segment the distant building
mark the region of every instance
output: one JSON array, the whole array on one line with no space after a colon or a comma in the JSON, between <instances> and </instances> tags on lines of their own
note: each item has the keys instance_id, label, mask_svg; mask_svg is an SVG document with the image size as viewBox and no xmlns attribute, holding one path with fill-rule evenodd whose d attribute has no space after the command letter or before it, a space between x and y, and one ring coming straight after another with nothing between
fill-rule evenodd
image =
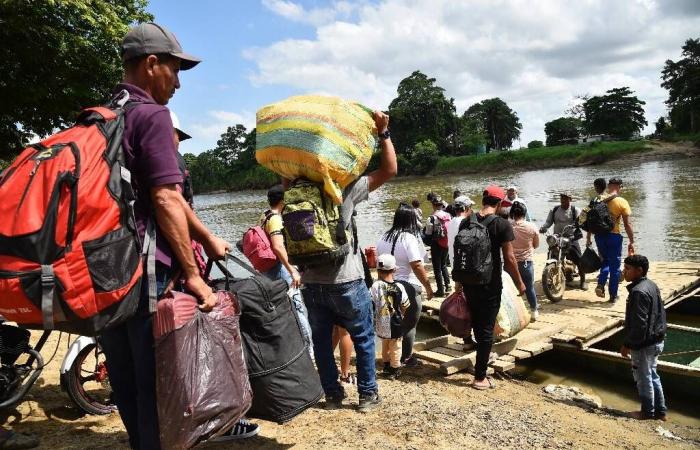
<instances>
[{"instance_id":1,"label":"distant building","mask_svg":"<svg viewBox=\"0 0 700 450\"><path fill-rule=\"evenodd\" d=\"M605 141L612 140L612 139L609 135L601 134L597 134L599 135L581 136L578 139L578 144L587 144L595 142Z\"/></svg>"}]
</instances>

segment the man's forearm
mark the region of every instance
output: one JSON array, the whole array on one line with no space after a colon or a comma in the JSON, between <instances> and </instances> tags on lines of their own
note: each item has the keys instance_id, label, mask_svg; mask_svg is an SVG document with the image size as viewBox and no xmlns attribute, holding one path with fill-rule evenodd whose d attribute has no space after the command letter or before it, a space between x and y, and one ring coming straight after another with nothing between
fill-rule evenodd
<instances>
[{"instance_id":1,"label":"man's forearm","mask_svg":"<svg viewBox=\"0 0 700 450\"><path fill-rule=\"evenodd\" d=\"M185 278L191 278L199 275L199 270L194 258L192 249L187 215L186 210L189 208L184 201L180 201L181 197L180 193L174 188L163 187L155 189L152 196L156 219L163 236L168 242L172 250L182 269Z\"/></svg>"},{"instance_id":2,"label":"man's forearm","mask_svg":"<svg viewBox=\"0 0 700 450\"><path fill-rule=\"evenodd\" d=\"M189 230L191 237L195 240L199 242L204 242L208 239L211 234L210 230L204 225L196 215L192 209L185 203L183 198L183 202L186 206L185 211L186 216Z\"/></svg>"},{"instance_id":3,"label":"man's forearm","mask_svg":"<svg viewBox=\"0 0 700 450\"><path fill-rule=\"evenodd\" d=\"M634 232L631 224L627 222L624 225L627 236L630 244L634 243Z\"/></svg>"}]
</instances>

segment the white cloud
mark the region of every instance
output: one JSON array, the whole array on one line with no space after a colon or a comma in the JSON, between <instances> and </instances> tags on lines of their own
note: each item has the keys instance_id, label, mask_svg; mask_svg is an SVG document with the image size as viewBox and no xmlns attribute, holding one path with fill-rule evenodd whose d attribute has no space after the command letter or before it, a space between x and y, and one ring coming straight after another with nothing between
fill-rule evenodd
<instances>
[{"instance_id":1,"label":"white cloud","mask_svg":"<svg viewBox=\"0 0 700 450\"><path fill-rule=\"evenodd\" d=\"M197 122L190 124L183 124L183 129L192 135L193 141L184 141L181 145L181 153L189 152L197 154L201 152L215 147L217 141L227 128L239 124L243 124L250 132L255 126L255 113L248 111L243 111L240 113L221 110L211 110L206 113L207 120Z\"/></svg>"},{"instance_id":2,"label":"white cloud","mask_svg":"<svg viewBox=\"0 0 700 450\"><path fill-rule=\"evenodd\" d=\"M399 81L417 69L437 79L448 95L454 97L460 113L470 105L485 98L500 96L516 110L524 125L522 143L544 137L543 124L561 115L576 94L601 94L613 87L628 85L646 102L646 118L651 124L664 113L666 93L660 86L660 72L665 60L678 58L681 46L686 38L697 37L700 14L697 0L588 0L575 2L550 0L474 0L470 1L436 0L382 0L375 4L361 3L352 5L336 2L327 7L308 10L298 3L286 0L262 0L265 6L284 18L313 25L316 33L314 39L285 39L262 48L249 49L244 54L258 66L250 78L255 85L286 85L303 92L328 93L356 99L376 108L386 108L395 95Z\"/></svg>"},{"instance_id":3,"label":"white cloud","mask_svg":"<svg viewBox=\"0 0 700 450\"><path fill-rule=\"evenodd\" d=\"M330 7L306 9L301 5L292 1L286 0L262 0L262 4L268 9L278 15L292 21L316 25L320 25L339 18L346 18L350 16L356 6L346 1L337 1L332 3Z\"/></svg>"}]
</instances>

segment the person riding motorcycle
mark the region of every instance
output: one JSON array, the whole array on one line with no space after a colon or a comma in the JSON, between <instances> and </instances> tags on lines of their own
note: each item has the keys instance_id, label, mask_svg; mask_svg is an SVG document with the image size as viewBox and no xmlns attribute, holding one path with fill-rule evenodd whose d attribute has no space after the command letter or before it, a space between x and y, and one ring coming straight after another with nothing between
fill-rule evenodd
<instances>
[{"instance_id":1,"label":"person riding motorcycle","mask_svg":"<svg viewBox=\"0 0 700 450\"><path fill-rule=\"evenodd\" d=\"M572 195L567 191L560 193L560 205L556 206L550 211L546 220L539 231L542 234L546 233L549 228L554 225L553 234L561 234L566 226L570 225L574 225L574 235L570 236L571 244L567 257L570 261L578 267L581 255L581 250L579 241L583 236L582 232L579 227L578 220L579 211L572 203ZM579 288L586 290L585 282L581 281ZM567 279L567 283L573 282L573 279ZM578 273L582 273L580 269Z\"/></svg>"}]
</instances>

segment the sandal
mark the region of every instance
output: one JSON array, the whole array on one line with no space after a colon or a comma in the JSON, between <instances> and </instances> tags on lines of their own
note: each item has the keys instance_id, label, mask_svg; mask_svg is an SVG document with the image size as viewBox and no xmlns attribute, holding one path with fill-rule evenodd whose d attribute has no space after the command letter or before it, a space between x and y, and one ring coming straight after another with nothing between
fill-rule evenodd
<instances>
[{"instance_id":1,"label":"sandal","mask_svg":"<svg viewBox=\"0 0 700 450\"><path fill-rule=\"evenodd\" d=\"M478 390L484 390L493 389L497 386L491 377L487 377L482 381L487 381L488 385L475 384L478 382L475 379L471 386L475 389Z\"/></svg>"},{"instance_id":2,"label":"sandal","mask_svg":"<svg viewBox=\"0 0 700 450\"><path fill-rule=\"evenodd\" d=\"M344 377L341 375L339 378L340 382L347 384L354 385L357 383L356 376L354 373L349 373L348 375Z\"/></svg>"}]
</instances>

